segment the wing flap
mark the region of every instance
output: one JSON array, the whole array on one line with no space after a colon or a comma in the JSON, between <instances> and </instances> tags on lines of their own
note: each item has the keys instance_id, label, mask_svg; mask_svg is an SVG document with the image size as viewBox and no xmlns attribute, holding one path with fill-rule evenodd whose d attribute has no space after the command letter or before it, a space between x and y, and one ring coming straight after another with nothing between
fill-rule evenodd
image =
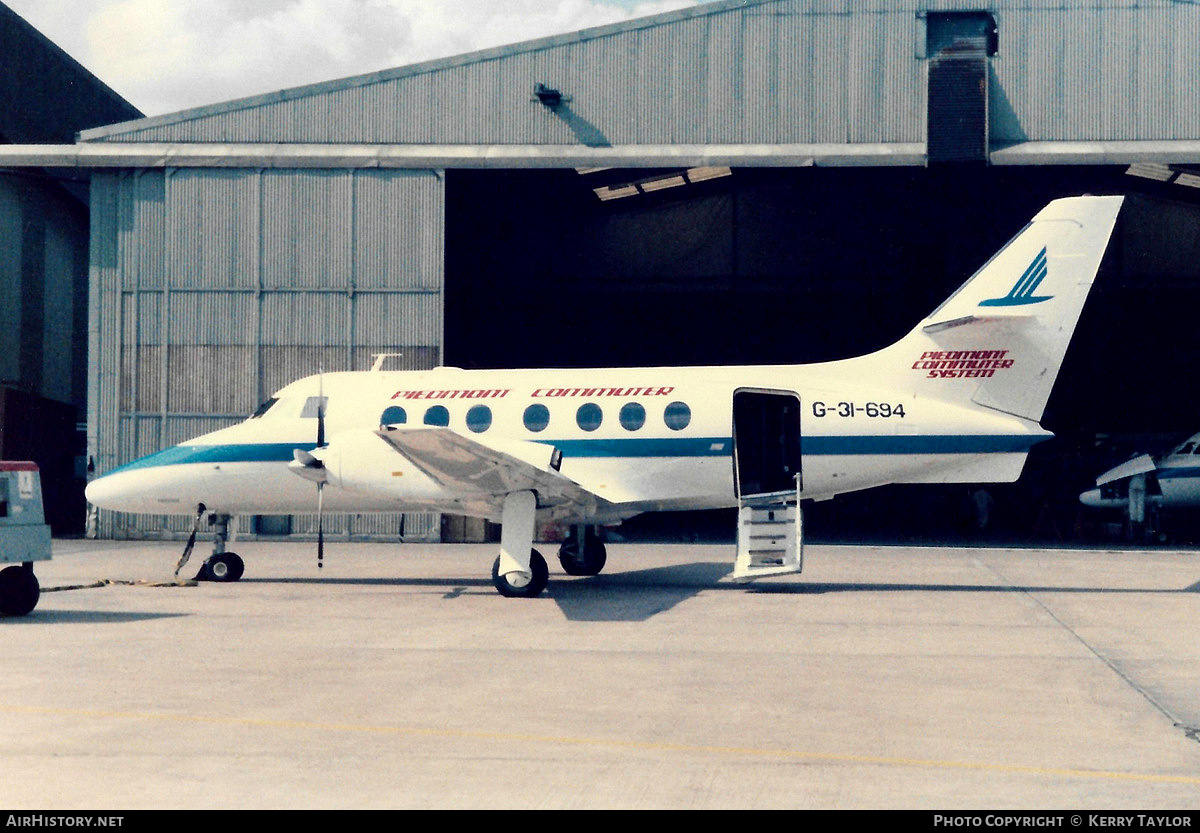
<instances>
[{"instance_id":1,"label":"wing flap","mask_svg":"<svg viewBox=\"0 0 1200 833\"><path fill-rule=\"evenodd\" d=\"M377 434L424 473L449 490L461 493L466 497L498 498L513 492L530 490L538 494L540 506L574 505L583 509L585 514L593 514L610 503L557 471L561 454L555 447L546 444L524 441L501 441L486 444L445 427L381 429Z\"/></svg>"}]
</instances>

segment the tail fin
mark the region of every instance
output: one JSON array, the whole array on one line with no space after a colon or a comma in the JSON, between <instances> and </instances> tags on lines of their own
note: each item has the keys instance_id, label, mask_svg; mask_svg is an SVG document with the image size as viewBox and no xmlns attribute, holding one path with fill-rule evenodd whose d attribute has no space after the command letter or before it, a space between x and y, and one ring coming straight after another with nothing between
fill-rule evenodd
<instances>
[{"instance_id":1,"label":"tail fin","mask_svg":"<svg viewBox=\"0 0 1200 833\"><path fill-rule=\"evenodd\" d=\"M1036 422L1040 420L1114 227L1124 197L1072 197L1051 202L1014 238L905 338L875 355L895 374L897 360L913 381L916 395L952 401L967 401Z\"/></svg>"}]
</instances>

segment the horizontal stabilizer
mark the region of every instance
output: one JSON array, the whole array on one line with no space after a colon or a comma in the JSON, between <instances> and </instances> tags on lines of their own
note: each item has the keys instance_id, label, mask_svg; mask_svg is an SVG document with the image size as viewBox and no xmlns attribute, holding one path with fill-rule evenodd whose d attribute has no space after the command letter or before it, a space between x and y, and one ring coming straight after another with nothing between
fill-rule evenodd
<instances>
[{"instance_id":1,"label":"horizontal stabilizer","mask_svg":"<svg viewBox=\"0 0 1200 833\"><path fill-rule=\"evenodd\" d=\"M1144 454L1134 457L1100 475L1096 480L1096 485L1101 486L1119 480L1132 477L1136 475L1150 473L1156 470L1155 462L1150 455Z\"/></svg>"}]
</instances>

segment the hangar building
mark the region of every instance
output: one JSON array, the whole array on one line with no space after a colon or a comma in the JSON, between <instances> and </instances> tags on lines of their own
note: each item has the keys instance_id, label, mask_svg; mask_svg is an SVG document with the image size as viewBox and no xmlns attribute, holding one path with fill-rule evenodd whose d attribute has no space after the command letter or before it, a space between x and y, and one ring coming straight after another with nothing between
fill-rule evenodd
<instances>
[{"instance_id":1,"label":"hangar building","mask_svg":"<svg viewBox=\"0 0 1200 833\"><path fill-rule=\"evenodd\" d=\"M82 532L84 516L83 489L86 461L81 425L86 411L87 372L86 355L89 220L87 172L36 168L0 168L0 459L33 459L42 469L46 517L56 533ZM27 143L71 143L79 130L143 115L4 5L0 4L0 146Z\"/></svg>"},{"instance_id":2,"label":"hangar building","mask_svg":"<svg viewBox=\"0 0 1200 833\"><path fill-rule=\"evenodd\" d=\"M86 131L71 148L31 150L28 159L91 170L89 449L100 471L246 416L284 382L319 370L366 369L376 353L400 354L389 367L569 366L819 361L877 348L908 330L1052 198L1085 192L1133 194L1045 423L1061 437L1009 498L1028 527L1049 494L1072 504L1097 433L1194 432L1199 393L1170 384L1190 373L1190 313L1200 302L1200 175L1200 63L1194 60L1200 5L1158 0L1120 6L1065 0L730 0L618 24ZM438 538L442 521L423 515L350 518L341 532L350 537ZM102 514L102 535L143 536L163 530L161 518ZM301 534L314 528L306 516L288 520L242 519L243 533Z\"/></svg>"}]
</instances>

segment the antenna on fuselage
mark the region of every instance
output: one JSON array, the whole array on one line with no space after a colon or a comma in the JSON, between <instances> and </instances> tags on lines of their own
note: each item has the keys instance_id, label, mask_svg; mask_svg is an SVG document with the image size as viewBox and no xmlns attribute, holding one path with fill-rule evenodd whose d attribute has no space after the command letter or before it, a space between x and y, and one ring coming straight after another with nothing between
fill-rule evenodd
<instances>
[{"instance_id":1,"label":"antenna on fuselage","mask_svg":"<svg viewBox=\"0 0 1200 833\"><path fill-rule=\"evenodd\" d=\"M373 363L370 369L372 373L381 371L387 358L398 358L403 357L404 354L399 352L394 352L392 353L383 353L373 354Z\"/></svg>"}]
</instances>

